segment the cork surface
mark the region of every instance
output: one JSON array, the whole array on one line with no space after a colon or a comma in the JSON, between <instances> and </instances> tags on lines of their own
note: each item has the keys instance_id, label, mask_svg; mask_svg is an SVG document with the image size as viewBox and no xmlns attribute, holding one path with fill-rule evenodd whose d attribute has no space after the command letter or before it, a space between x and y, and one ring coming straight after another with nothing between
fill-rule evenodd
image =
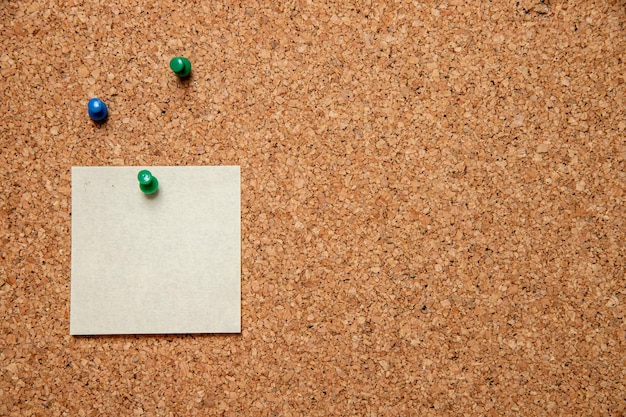
<instances>
[{"instance_id":1,"label":"cork surface","mask_svg":"<svg viewBox=\"0 0 626 417\"><path fill-rule=\"evenodd\" d=\"M35 0L3 2L0 11L0 327L0 416L241 416L568 415L621 416L626 413L625 231L626 147L626 6L622 0L588 1L341 1L232 2ZM71 217L70 167L82 165L241 165L242 181L242 335L69 337ZM95 95L109 105L110 119L99 127L87 117L86 104ZM191 79L180 82L168 68L169 58L186 55L194 65Z\"/></svg>"}]
</instances>

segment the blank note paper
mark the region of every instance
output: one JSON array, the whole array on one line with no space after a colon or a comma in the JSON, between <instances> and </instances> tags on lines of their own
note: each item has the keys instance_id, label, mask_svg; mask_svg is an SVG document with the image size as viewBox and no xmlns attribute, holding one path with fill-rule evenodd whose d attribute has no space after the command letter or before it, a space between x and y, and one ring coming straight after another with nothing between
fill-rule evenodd
<instances>
[{"instance_id":1,"label":"blank note paper","mask_svg":"<svg viewBox=\"0 0 626 417\"><path fill-rule=\"evenodd\" d=\"M240 247L240 168L236 166L212 167L72 167L72 238L70 331L71 335L198 333L239 333L241 328ZM155 194L145 195L140 190L137 175L141 169L148 169L158 179L159 187Z\"/></svg>"}]
</instances>

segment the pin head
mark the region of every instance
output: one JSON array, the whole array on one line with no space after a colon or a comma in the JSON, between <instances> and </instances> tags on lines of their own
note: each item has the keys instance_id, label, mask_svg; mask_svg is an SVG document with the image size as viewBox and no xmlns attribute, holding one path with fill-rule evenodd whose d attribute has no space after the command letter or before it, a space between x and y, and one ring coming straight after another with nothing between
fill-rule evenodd
<instances>
[{"instance_id":1,"label":"pin head","mask_svg":"<svg viewBox=\"0 0 626 417\"><path fill-rule=\"evenodd\" d=\"M108 111L106 104L101 100L97 98L91 98L88 103L88 113L91 119L95 121L102 121L107 117Z\"/></svg>"},{"instance_id":2,"label":"pin head","mask_svg":"<svg viewBox=\"0 0 626 417\"><path fill-rule=\"evenodd\" d=\"M146 170L141 170L138 174L139 187L144 194L152 194L157 191L158 187L158 182L157 178L152 175L150 171Z\"/></svg>"},{"instance_id":3,"label":"pin head","mask_svg":"<svg viewBox=\"0 0 626 417\"><path fill-rule=\"evenodd\" d=\"M186 58L182 57L176 57L171 59L170 63L170 67L175 74L179 77L182 78L186 77L190 74L191 70L191 65L190 61Z\"/></svg>"}]
</instances>

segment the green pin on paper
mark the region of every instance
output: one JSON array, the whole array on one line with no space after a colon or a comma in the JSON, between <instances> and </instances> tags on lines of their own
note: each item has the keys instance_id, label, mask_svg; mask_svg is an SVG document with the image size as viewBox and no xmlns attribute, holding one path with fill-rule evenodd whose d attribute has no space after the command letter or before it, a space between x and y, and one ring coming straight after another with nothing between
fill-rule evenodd
<instances>
[{"instance_id":1,"label":"green pin on paper","mask_svg":"<svg viewBox=\"0 0 626 417\"><path fill-rule=\"evenodd\" d=\"M180 78L186 77L190 74L191 70L191 62L187 58L181 57L176 57L171 59L170 63L170 67L175 74Z\"/></svg>"},{"instance_id":2,"label":"green pin on paper","mask_svg":"<svg viewBox=\"0 0 626 417\"><path fill-rule=\"evenodd\" d=\"M151 172L147 170L141 170L138 174L139 186L141 190L144 194L151 194L155 193L158 189L158 182L157 178L153 176Z\"/></svg>"}]
</instances>

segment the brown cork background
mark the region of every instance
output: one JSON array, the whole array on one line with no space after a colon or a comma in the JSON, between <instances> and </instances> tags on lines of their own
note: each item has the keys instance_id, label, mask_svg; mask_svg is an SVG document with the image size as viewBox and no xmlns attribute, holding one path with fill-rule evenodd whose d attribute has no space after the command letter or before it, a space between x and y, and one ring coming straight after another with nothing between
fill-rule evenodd
<instances>
[{"instance_id":1,"label":"brown cork background","mask_svg":"<svg viewBox=\"0 0 626 417\"><path fill-rule=\"evenodd\" d=\"M0 2L0 317L0 416L286 416L559 415L622 416L626 414L626 205L626 6L624 1L310 1L175 1L7 0ZM71 165L240 165L242 170L242 333L238 335L194 335L69 337L71 217ZM99 127L88 118L85 104L94 95L108 103L110 119ZM168 68L169 59L180 54L191 58L193 77L181 83Z\"/></svg>"}]
</instances>

